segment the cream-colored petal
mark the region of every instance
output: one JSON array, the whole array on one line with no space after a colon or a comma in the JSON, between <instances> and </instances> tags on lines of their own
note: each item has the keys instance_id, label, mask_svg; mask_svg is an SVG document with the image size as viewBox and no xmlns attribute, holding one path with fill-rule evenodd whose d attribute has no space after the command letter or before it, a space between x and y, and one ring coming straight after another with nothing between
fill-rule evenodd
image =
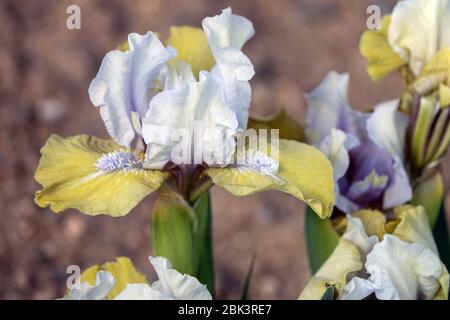
<instances>
[{"instance_id":1,"label":"cream-colored petal","mask_svg":"<svg viewBox=\"0 0 450 320\"><path fill-rule=\"evenodd\" d=\"M416 77L419 75L426 64L439 50L450 46L450 1L446 0L406 0L398 2L394 8L388 32L389 43L396 53L409 63L410 68Z\"/></svg>"},{"instance_id":2,"label":"cream-colored petal","mask_svg":"<svg viewBox=\"0 0 450 320\"><path fill-rule=\"evenodd\" d=\"M367 260L365 264L366 270L371 274L370 279L376 288L375 293L378 299L385 300L403 300L432 299L440 288L439 279L442 273L442 265L438 256L429 249L419 243L407 243L394 236L389 235L385 235L384 240L378 244L374 246L373 250L367 255Z\"/></svg>"},{"instance_id":3,"label":"cream-colored petal","mask_svg":"<svg viewBox=\"0 0 450 320\"><path fill-rule=\"evenodd\" d=\"M340 294L348 282L347 276L352 273L354 273L362 270L363 266L362 258L358 247L351 242L343 238L342 237L332 254L318 271L308 282L299 297L300 300L320 300L322 297L327 287L331 285L335 287L338 293Z\"/></svg>"},{"instance_id":4,"label":"cream-colored petal","mask_svg":"<svg viewBox=\"0 0 450 320\"><path fill-rule=\"evenodd\" d=\"M88 282L82 282L76 287L71 289L61 300L104 300L116 283L112 274L106 271L101 270L96 273L95 277L95 281L92 285Z\"/></svg>"}]
</instances>

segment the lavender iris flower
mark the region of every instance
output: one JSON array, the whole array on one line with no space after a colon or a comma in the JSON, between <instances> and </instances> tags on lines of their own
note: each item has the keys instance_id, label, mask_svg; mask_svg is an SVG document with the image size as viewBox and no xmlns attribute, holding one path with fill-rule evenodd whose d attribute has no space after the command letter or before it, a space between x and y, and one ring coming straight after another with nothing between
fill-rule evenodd
<instances>
[{"instance_id":1,"label":"lavender iris flower","mask_svg":"<svg viewBox=\"0 0 450 320\"><path fill-rule=\"evenodd\" d=\"M409 178L404 167L404 143L407 124L407 117L398 111L398 101L389 101L377 105L372 113L362 113L351 108L347 96L349 78L348 74L339 74L333 71L329 73L315 89L306 95L308 106L306 117L306 133L310 143L320 148L333 164L336 184L337 208L345 213L350 214L358 210L368 208L387 210L408 202L412 196L412 191Z\"/></svg>"}]
</instances>

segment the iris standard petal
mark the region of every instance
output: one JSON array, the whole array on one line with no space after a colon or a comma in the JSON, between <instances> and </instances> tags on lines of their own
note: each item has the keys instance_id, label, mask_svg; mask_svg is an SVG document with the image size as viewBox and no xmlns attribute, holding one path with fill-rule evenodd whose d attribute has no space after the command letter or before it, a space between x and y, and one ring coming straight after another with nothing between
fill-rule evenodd
<instances>
[{"instance_id":1,"label":"iris standard petal","mask_svg":"<svg viewBox=\"0 0 450 320\"><path fill-rule=\"evenodd\" d=\"M178 158L181 147L180 162L201 164L203 162L210 164L218 163L225 164L235 151L235 141L233 137L237 130L237 122L235 114L222 99L220 83L210 74L205 75L201 77L200 82L191 82L174 89L161 92L153 98L150 104L150 108L143 121L143 132L144 140L148 145L147 152L146 167L153 168L161 168L170 160L176 162L173 156L176 152ZM200 159L191 159L194 153L199 155ZM194 152L194 148L202 147L199 151Z\"/></svg>"},{"instance_id":2,"label":"iris standard petal","mask_svg":"<svg viewBox=\"0 0 450 320\"><path fill-rule=\"evenodd\" d=\"M389 42L394 51L400 55L406 61L408 61L410 68L416 77L418 76L425 65L440 49L450 46L450 1L446 0L404 0L397 3L392 13L391 23L389 27L388 36Z\"/></svg>"},{"instance_id":3,"label":"iris standard petal","mask_svg":"<svg viewBox=\"0 0 450 320\"><path fill-rule=\"evenodd\" d=\"M311 146L294 141L280 139L279 144L279 157L272 158L264 153L249 151L246 164L239 164L225 168L208 168L205 173L212 178L214 183L226 189L234 195L242 196L272 189L288 193L305 202L322 218L330 216L332 212L335 200L333 172L331 164L321 151ZM269 144L268 151L271 148Z\"/></svg>"},{"instance_id":4,"label":"iris standard petal","mask_svg":"<svg viewBox=\"0 0 450 320\"><path fill-rule=\"evenodd\" d=\"M351 108L347 96L348 92L349 74L340 74L334 71L330 71L317 87L309 93L305 94L305 96L308 106L306 113L306 133L310 143L316 145L329 134L332 129L338 129L348 134L351 134L360 139L365 136L365 123L366 115Z\"/></svg>"},{"instance_id":5,"label":"iris standard petal","mask_svg":"<svg viewBox=\"0 0 450 320\"><path fill-rule=\"evenodd\" d=\"M165 63L175 56L173 50L166 49L154 33L149 32L144 35L130 34L128 38L129 50L124 52L118 50L114 50L106 54L96 76L92 81L89 87L89 97L94 106L99 107L102 118L111 137L120 144L129 147L135 136L132 118L132 113L136 112L139 116L143 116L147 110L156 79Z\"/></svg>"},{"instance_id":6,"label":"iris standard petal","mask_svg":"<svg viewBox=\"0 0 450 320\"><path fill-rule=\"evenodd\" d=\"M108 294L115 284L114 276L109 272L101 270L95 274L94 280L92 284L86 281L79 283L77 287L71 289L61 300L101 300L105 299Z\"/></svg>"},{"instance_id":7,"label":"iris standard petal","mask_svg":"<svg viewBox=\"0 0 450 320\"><path fill-rule=\"evenodd\" d=\"M42 156L34 177L44 188L35 193L35 202L41 207L50 207L55 213L72 207L88 215L106 214L115 217L125 215L139 203L145 196L158 189L167 178L169 174L158 171L142 169L140 155L109 140L104 140L85 135L79 135L65 139L53 134L41 150Z\"/></svg>"}]
</instances>

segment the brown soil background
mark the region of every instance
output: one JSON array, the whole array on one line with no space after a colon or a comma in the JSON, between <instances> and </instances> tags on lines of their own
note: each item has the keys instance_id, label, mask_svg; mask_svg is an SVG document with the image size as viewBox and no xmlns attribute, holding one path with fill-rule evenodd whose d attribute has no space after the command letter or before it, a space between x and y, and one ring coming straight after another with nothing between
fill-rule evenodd
<instances>
[{"instance_id":1,"label":"brown soil background","mask_svg":"<svg viewBox=\"0 0 450 320\"><path fill-rule=\"evenodd\" d=\"M39 209L33 202L33 194L39 187L33 178L39 157L39 150L51 133L67 136L84 133L106 138L107 134L96 109L91 106L87 93L88 85L96 73L104 54L122 42L130 32L158 31L165 37L171 24L200 26L203 17L217 14L227 6L253 21L257 33L244 49L255 65L256 75L252 82L253 93L252 114L262 116L284 108L301 122L305 108L303 93L312 89L330 69L351 74L350 98L354 106L365 110L379 101L395 98L401 87L399 78L393 75L381 83L373 84L365 72L365 63L358 51L359 38L366 25L366 9L371 3L380 5L384 13L391 11L394 1L370 0L328 0L166 1L159 0L143 1L94 0L90 1L2 0L0 4L0 278L0 299L52 299L63 295L66 277L65 270L68 265L75 264L85 267L111 260L120 255L130 256L141 272L155 276L146 257L151 254L150 231L151 210L155 197L150 196L125 218L91 217L72 211L57 215L46 209ZM303 205L289 196L274 192L241 198L235 197L216 187L213 191L214 223L214 244L218 298L238 298L241 284L253 252L257 252L256 267L250 291L250 299L295 299L309 277L303 230ZM70 3L81 6L81 30L68 30L65 25L67 7Z\"/></svg>"}]
</instances>

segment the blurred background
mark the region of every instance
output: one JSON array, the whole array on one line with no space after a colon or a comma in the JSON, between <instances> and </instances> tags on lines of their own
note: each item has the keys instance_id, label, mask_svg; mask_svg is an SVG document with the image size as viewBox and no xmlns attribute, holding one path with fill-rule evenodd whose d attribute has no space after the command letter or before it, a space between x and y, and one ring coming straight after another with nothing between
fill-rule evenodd
<instances>
[{"instance_id":1,"label":"blurred background","mask_svg":"<svg viewBox=\"0 0 450 320\"><path fill-rule=\"evenodd\" d=\"M0 0L0 299L53 299L62 296L65 290L66 266L76 264L83 268L113 260L117 256L130 256L140 271L153 278L153 271L147 259L151 253L150 232L151 212L154 196L148 198L126 217L116 219L104 216L90 217L74 211L55 214L47 209L40 209L33 203L33 194L39 187L33 177L39 158L39 151L51 133L67 136L83 133L106 138L107 134L97 110L90 103L87 92L90 81L94 78L105 53L124 41L130 32L157 31L165 38L171 25L190 25L200 27L203 17L219 14L222 9L231 6L234 12L246 16L254 23L256 35L243 49L255 65L256 75L252 81L253 96L251 114L259 116L268 115L283 108L301 123L305 109L303 94L315 87L330 69L351 73L350 101L357 108L366 110L379 101L396 98L401 89L400 79L394 75L381 83L373 84L365 71L365 62L358 52L359 37L366 26L367 8L370 4L378 4L384 13L389 12L396 1L370 0L347 1L329 0L264 0L230 1L206 0L174 1L152 0L146 1L92 0L86 1ZM219 187L213 190L214 246L218 298L239 298L241 285L251 260L251 255L256 251L256 266L249 294L252 299L295 299L310 276L303 233L303 205L289 196L274 191L238 199ZM71 3L81 7L81 30L67 30L66 25L66 9ZM450 170L446 170L447 186Z\"/></svg>"}]
</instances>

